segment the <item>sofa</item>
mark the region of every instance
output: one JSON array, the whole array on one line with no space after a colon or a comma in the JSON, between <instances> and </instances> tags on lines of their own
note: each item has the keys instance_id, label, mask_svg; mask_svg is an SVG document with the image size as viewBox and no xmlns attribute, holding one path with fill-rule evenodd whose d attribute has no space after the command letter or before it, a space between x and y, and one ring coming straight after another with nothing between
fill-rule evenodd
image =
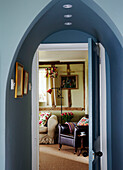
<instances>
[{"instance_id":1,"label":"sofa","mask_svg":"<svg viewBox=\"0 0 123 170\"><path fill-rule=\"evenodd\" d=\"M85 111L73 110L75 111L67 110L63 110L62 113L67 112L71 112L75 115L74 116L71 120L71 122L77 122L85 115ZM50 110L49 113L50 111L51 115L56 115L58 119L58 123L64 123L62 122L61 121L61 111L59 110Z\"/></svg>"},{"instance_id":2,"label":"sofa","mask_svg":"<svg viewBox=\"0 0 123 170\"><path fill-rule=\"evenodd\" d=\"M58 127L57 125L55 127L53 141L52 141L50 137L49 139L47 135L46 135L48 132L48 128L50 131L50 126L49 128L47 127L41 128L43 127L39 127L39 141L40 145L42 143L46 143L44 144L49 143L58 143L58 136L59 132ZM71 122L78 122L84 115L85 117L85 111L73 110L75 111L67 110L63 110L63 114L65 112L71 112L75 115L74 116L71 120ZM46 112L51 113L49 114L53 116L53 115L57 117L57 119L58 123L56 124L59 124L64 123L62 122L61 121L61 111L59 110L48 110L48 109L40 112L44 113L42 112Z\"/></svg>"},{"instance_id":3,"label":"sofa","mask_svg":"<svg viewBox=\"0 0 123 170\"><path fill-rule=\"evenodd\" d=\"M54 144L55 130L58 123L58 120L56 115L51 115L48 120L47 122L47 126L43 126L39 127L39 144Z\"/></svg>"}]
</instances>

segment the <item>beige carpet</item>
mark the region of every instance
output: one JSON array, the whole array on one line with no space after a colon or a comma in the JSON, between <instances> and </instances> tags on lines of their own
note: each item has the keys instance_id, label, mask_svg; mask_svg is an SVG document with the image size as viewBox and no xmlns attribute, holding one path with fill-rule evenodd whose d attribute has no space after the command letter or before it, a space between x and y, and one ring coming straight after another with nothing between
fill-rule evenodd
<instances>
[{"instance_id":1,"label":"beige carpet","mask_svg":"<svg viewBox=\"0 0 123 170\"><path fill-rule=\"evenodd\" d=\"M89 157L83 157L82 155L78 156L76 154L72 154L74 153L74 151L73 147L71 147L63 145L60 151L58 149L58 144L54 144L56 145L40 145L39 148L39 164L40 170L87 170L89 169L88 158Z\"/></svg>"}]
</instances>

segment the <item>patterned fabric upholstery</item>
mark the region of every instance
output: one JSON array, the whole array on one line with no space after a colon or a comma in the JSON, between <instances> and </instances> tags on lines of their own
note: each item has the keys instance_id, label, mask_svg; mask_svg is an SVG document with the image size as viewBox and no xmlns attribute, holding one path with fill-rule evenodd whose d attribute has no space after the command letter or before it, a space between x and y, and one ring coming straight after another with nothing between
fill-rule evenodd
<instances>
[{"instance_id":1,"label":"patterned fabric upholstery","mask_svg":"<svg viewBox=\"0 0 123 170\"><path fill-rule=\"evenodd\" d=\"M81 118L80 120L77 124L77 126L88 126L89 124L89 119L85 117Z\"/></svg>"},{"instance_id":2,"label":"patterned fabric upholstery","mask_svg":"<svg viewBox=\"0 0 123 170\"><path fill-rule=\"evenodd\" d=\"M64 124L68 124L71 135L74 131L74 127L76 126L76 123L74 122L67 122Z\"/></svg>"},{"instance_id":3,"label":"patterned fabric upholstery","mask_svg":"<svg viewBox=\"0 0 123 170\"><path fill-rule=\"evenodd\" d=\"M41 126L41 127L46 125L47 122L51 114L47 112L40 112L39 115L39 126Z\"/></svg>"}]
</instances>

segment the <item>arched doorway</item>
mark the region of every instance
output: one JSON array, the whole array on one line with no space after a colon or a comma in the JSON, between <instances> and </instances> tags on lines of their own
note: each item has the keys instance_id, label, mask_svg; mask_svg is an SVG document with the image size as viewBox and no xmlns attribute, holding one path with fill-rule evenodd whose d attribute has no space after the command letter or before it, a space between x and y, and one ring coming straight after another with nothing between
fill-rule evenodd
<instances>
[{"instance_id":1,"label":"arched doorway","mask_svg":"<svg viewBox=\"0 0 123 170\"><path fill-rule=\"evenodd\" d=\"M64 14L66 13L66 9L63 8L63 5L67 2L57 0L50 3L45 10L41 12L37 18L34 21L22 39L16 51L10 70L8 78L6 94L6 142L6 170L9 166L13 169L18 169L19 163L12 158L12 155L16 155L18 161L22 157L22 165L26 170L31 168L31 131L31 92L25 98L14 100L14 94L9 88L9 83L11 78L14 77L14 69L15 61L21 62L28 71L30 76L29 79L31 83L31 70L32 60L35 51L40 42L50 35L61 30L80 30L84 32L88 33L93 36L99 41L103 44L107 51L109 58L110 68L111 72L110 76L111 82L111 102L112 116L111 120L112 124L111 126L113 131L112 136L113 141L112 148L113 155L112 156L113 167L115 168L118 166L116 162L121 162L121 160L116 161L114 153L115 149L113 146L122 147L122 143L123 139L117 132L121 127L120 123L115 124L115 113L118 112L120 117L122 112L123 107L121 102L118 98L122 98L122 87L117 85L122 84L122 74L123 70L121 61L123 54L122 46L123 46L122 38L115 26L111 21L97 5L93 2L84 2L84 0L70 1L68 2L72 4L72 11L73 19L72 26L68 27L64 25ZM16 124L19 116L20 123ZM17 148L20 143L21 145L21 149ZM21 154L16 154L17 149ZM118 148L115 153L119 154ZM117 143L115 140L115 136L117 136ZM25 162L26 157L29 159ZM10 137L13 136L13 138ZM111 139L108 140L111 141Z\"/></svg>"}]
</instances>

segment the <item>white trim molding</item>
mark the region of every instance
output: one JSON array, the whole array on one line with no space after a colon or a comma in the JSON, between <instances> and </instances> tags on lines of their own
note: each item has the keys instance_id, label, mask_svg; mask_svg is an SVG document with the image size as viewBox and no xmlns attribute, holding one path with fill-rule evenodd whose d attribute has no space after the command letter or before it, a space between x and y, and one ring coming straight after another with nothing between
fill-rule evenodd
<instances>
[{"instance_id":1,"label":"white trim molding","mask_svg":"<svg viewBox=\"0 0 123 170\"><path fill-rule=\"evenodd\" d=\"M39 89L38 84L38 52L39 50L44 51L55 51L80 50L88 50L88 43L75 43L73 44L40 44L34 56L32 67L32 170L39 170L39 133L38 114L35 114L39 112L39 97L38 93ZM100 112L101 113L100 118L101 119L100 126L100 131L101 137L100 135L101 147L101 151L103 152L103 156L101 158L101 169L103 170L107 170L107 133L106 114L106 82L105 63L105 51L104 47L100 44L99 43L100 48L100 52L101 62L100 68L101 74L100 73L101 80L100 78L101 83L100 92L101 96L100 97L101 101L101 105ZM37 130L36 128L37 126Z\"/></svg>"},{"instance_id":2,"label":"white trim molding","mask_svg":"<svg viewBox=\"0 0 123 170\"><path fill-rule=\"evenodd\" d=\"M69 51L78 50L82 50L80 51L84 50L88 50L88 43L62 43L60 44L40 44L37 50L40 51L64 51L71 50Z\"/></svg>"},{"instance_id":3,"label":"white trim molding","mask_svg":"<svg viewBox=\"0 0 123 170\"><path fill-rule=\"evenodd\" d=\"M38 53L36 52L33 59L32 68L32 170L39 170L39 113L38 115L39 111L39 86L38 84L39 80L38 61Z\"/></svg>"}]
</instances>

